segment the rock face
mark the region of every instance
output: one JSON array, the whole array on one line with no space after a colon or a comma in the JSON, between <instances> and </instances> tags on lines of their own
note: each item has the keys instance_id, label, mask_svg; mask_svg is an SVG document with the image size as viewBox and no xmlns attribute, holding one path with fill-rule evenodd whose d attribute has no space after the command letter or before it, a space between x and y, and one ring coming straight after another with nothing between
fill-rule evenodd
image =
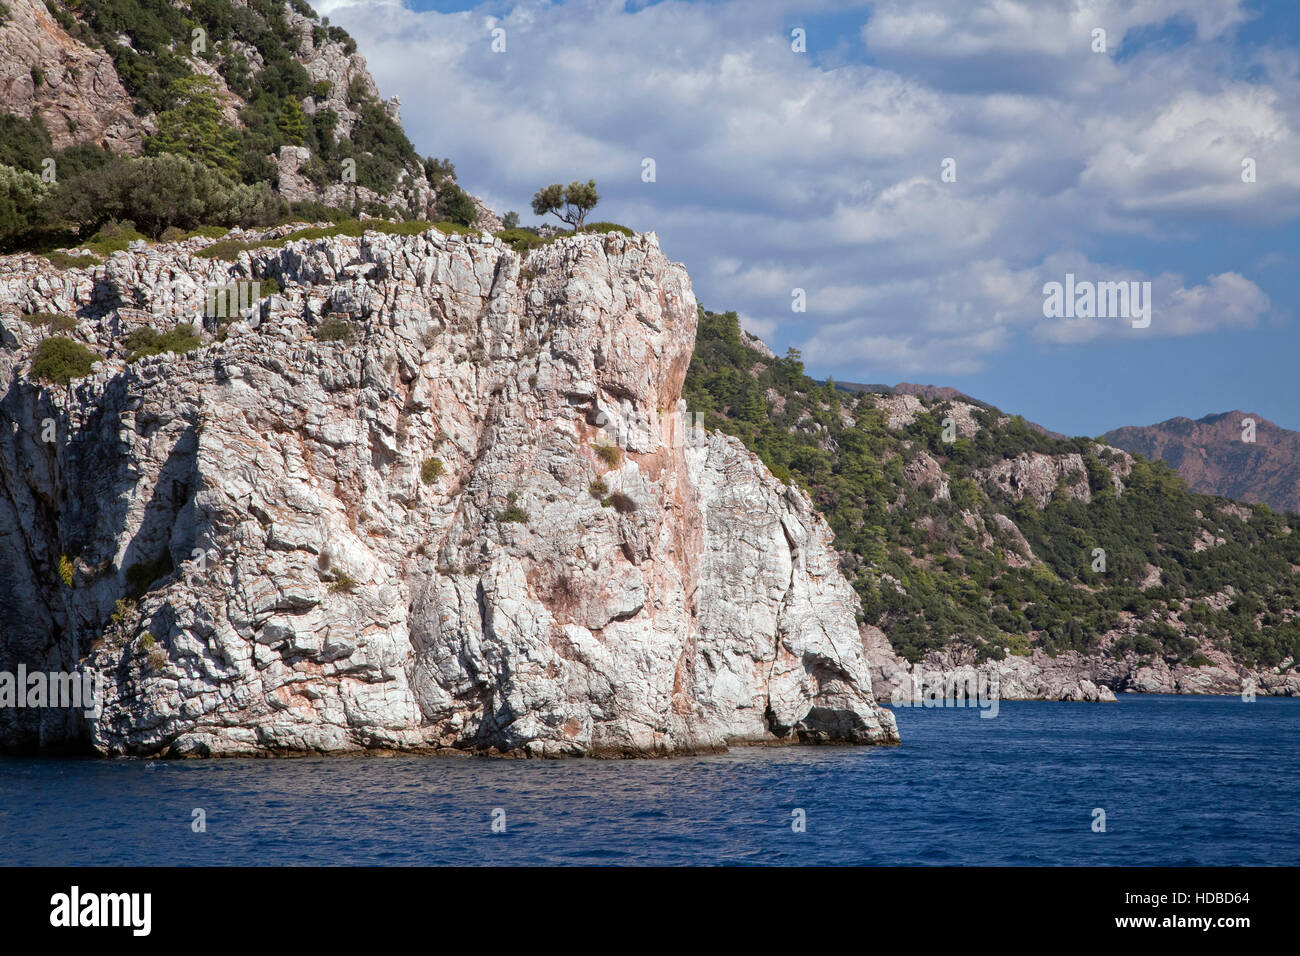
<instances>
[{"instance_id":1,"label":"rock face","mask_svg":"<svg viewBox=\"0 0 1300 956\"><path fill-rule=\"evenodd\" d=\"M1160 459L1179 472L1192 490L1253 503L1264 502L1278 512L1300 512L1300 433L1279 427L1258 414L1233 411L1197 419L1176 418L1148 427L1126 427L1107 433L1105 438L1110 444L1153 459ZM1253 433L1246 427L1245 422L1253 423Z\"/></svg>"},{"instance_id":2,"label":"rock face","mask_svg":"<svg viewBox=\"0 0 1300 956\"><path fill-rule=\"evenodd\" d=\"M677 406L693 343L697 308L686 272L663 257L653 235L570 237L521 257L498 241L429 234L304 240L242 254L233 266L193 255L208 239L118 253L97 271L56 272L34 256L0 258L0 609L9 625L0 639L0 670L94 670L107 682L100 716L50 709L0 710L0 744L7 748L88 743L101 753L194 755L377 749L469 751L537 755L630 755L693 752L763 742L897 742L893 714L875 705L851 590L839 572L828 529L802 492L783 485L733 438L685 428ZM125 363L121 340L133 327L194 321L210 285L269 278L282 289L230 319L208 318L203 348ZM35 385L28 376L32 350L48 331L18 317L36 311L77 313L75 337L103 356L90 375L68 387Z\"/></svg>"},{"instance_id":3,"label":"rock face","mask_svg":"<svg viewBox=\"0 0 1300 956\"><path fill-rule=\"evenodd\" d=\"M0 109L28 119L38 115L44 122L57 149L81 143L96 143L118 152L137 154L143 149L142 125L131 109L131 99L120 82L111 58L105 51L92 49L65 32L40 0L4 0L10 15L0 19Z\"/></svg>"},{"instance_id":4,"label":"rock face","mask_svg":"<svg viewBox=\"0 0 1300 956\"><path fill-rule=\"evenodd\" d=\"M1086 502L1091 500L1088 474L1082 456L1078 454L1060 455L1033 454L1025 453L1013 459L1004 460L989 468L975 473L981 484L992 485L1016 501L1029 496L1040 509L1046 507L1059 485L1069 498Z\"/></svg>"},{"instance_id":5,"label":"rock face","mask_svg":"<svg viewBox=\"0 0 1300 956\"><path fill-rule=\"evenodd\" d=\"M979 677L995 685L998 698L1004 700L1115 701L1115 692L1174 694L1239 694L1251 692L1264 696L1300 696L1300 675L1291 669L1294 662L1286 660L1277 668L1256 671L1233 662L1227 655L1206 643L1197 649L1210 663L1201 666L1171 665L1161 659L1128 654L1113 657L1103 653L1086 655L1070 650L1053 657L1036 648L1027 656L1008 655L1002 659L977 663L970 647L931 651L915 665L900 659L881 630L871 625L862 625L875 694L885 700L901 687L908 693L914 681L936 684ZM1119 634L1108 634L1103 643L1107 648Z\"/></svg>"}]
</instances>

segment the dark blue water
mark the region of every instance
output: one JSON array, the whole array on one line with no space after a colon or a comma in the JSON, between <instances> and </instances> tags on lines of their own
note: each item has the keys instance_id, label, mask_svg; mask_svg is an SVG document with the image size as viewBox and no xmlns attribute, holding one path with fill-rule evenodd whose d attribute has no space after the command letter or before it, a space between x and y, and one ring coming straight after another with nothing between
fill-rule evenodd
<instances>
[{"instance_id":1,"label":"dark blue water","mask_svg":"<svg viewBox=\"0 0 1300 956\"><path fill-rule=\"evenodd\" d=\"M760 748L713 757L632 761L526 761L473 758L331 758L168 762L0 758L0 864L692 864L1300 864L1300 700L1143 696L1108 705L1037 702L1004 702L996 719L980 719L976 710L896 709L905 744L896 748ZM206 810L206 833L191 831L193 808ZM1094 807L1106 811L1106 833L1092 832ZM495 808L505 810L505 833L491 832ZM805 811L806 833L791 830L796 808Z\"/></svg>"}]
</instances>

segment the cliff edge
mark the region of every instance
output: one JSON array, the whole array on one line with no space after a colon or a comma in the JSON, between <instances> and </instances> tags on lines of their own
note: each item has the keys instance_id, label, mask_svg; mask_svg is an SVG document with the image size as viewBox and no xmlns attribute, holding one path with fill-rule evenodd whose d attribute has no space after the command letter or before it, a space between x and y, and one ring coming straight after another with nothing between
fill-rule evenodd
<instances>
[{"instance_id":1,"label":"cliff edge","mask_svg":"<svg viewBox=\"0 0 1300 956\"><path fill-rule=\"evenodd\" d=\"M33 255L0 258L0 611L8 623L0 642L0 670L93 671L105 679L102 713L20 708L0 711L0 747L90 746L102 754L214 755L304 751L445 750L536 755L638 755L712 751L736 744L791 742L896 743L893 715L875 705L851 590L840 572L829 529L801 490L781 483L737 439L691 427L680 400L698 316L687 272L663 256L653 235L577 235L521 255L488 236L444 235L435 229L411 237L378 233L285 241L265 236L228 262L201 256L209 238L128 250L91 269L57 270ZM33 353L59 326L99 358L88 375L61 386L32 379ZM134 330L203 322L197 349L128 359ZM223 316L212 291L228 287L239 308Z\"/></svg>"}]
</instances>

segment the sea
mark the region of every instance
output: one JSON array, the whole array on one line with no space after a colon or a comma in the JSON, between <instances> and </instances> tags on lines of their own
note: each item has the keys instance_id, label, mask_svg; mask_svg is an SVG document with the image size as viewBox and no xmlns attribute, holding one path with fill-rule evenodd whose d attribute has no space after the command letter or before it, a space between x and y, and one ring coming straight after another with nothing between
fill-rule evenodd
<instances>
[{"instance_id":1,"label":"sea","mask_svg":"<svg viewBox=\"0 0 1300 956\"><path fill-rule=\"evenodd\" d=\"M903 743L895 747L749 747L714 756L625 760L528 760L470 757L332 757L184 760L0 757L0 865L112 866L331 865L1300 865L1300 699L1124 695L1116 703L1002 702L991 720L976 709L895 707Z\"/></svg>"}]
</instances>

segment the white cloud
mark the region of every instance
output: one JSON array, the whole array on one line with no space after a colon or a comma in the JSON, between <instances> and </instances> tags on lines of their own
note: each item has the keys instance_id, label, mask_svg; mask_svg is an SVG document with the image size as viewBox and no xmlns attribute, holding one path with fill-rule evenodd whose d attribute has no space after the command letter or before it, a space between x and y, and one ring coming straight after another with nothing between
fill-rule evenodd
<instances>
[{"instance_id":1,"label":"white cloud","mask_svg":"<svg viewBox=\"0 0 1300 956\"><path fill-rule=\"evenodd\" d=\"M1300 67L1292 54L1235 49L1230 32L1247 17L1238 0L1090 0L1089 4L1019 0L880 0L859 15L870 62L827 64L789 50L790 18L845 7L828 2L794 8L772 1L693 4L671 0L638 8L615 2L528 2L458 14L416 13L395 3L328 1L316 7L355 35L384 94L401 93L405 127L422 152L453 158L463 184L501 210L527 211L532 192L547 182L595 176L604 196L596 216L658 231L666 252L687 264L704 305L738 311L756 334L802 344L810 366L861 381L854 368L936 376L974 369L1017 343L1084 344L1118 331L1043 324L1041 286L1069 266L1152 280L1157 298L1150 336L1248 327L1271 309L1266 294L1230 267L1205 276L1143 275L1138 264L1118 261L1151 240L1213 232L1219 221L1269 225L1300 217ZM1191 45L1144 43L1151 30L1173 23L1195 28ZM1108 54L1088 49L1094 24L1108 30ZM507 53L490 52L492 25L506 29ZM1242 157L1257 159L1257 183L1240 182ZM808 313L789 310L794 287L807 289ZM656 159L657 183L641 182L641 160ZM940 162L956 159L957 182L940 182ZM831 45L813 26L810 47Z\"/></svg>"}]
</instances>

